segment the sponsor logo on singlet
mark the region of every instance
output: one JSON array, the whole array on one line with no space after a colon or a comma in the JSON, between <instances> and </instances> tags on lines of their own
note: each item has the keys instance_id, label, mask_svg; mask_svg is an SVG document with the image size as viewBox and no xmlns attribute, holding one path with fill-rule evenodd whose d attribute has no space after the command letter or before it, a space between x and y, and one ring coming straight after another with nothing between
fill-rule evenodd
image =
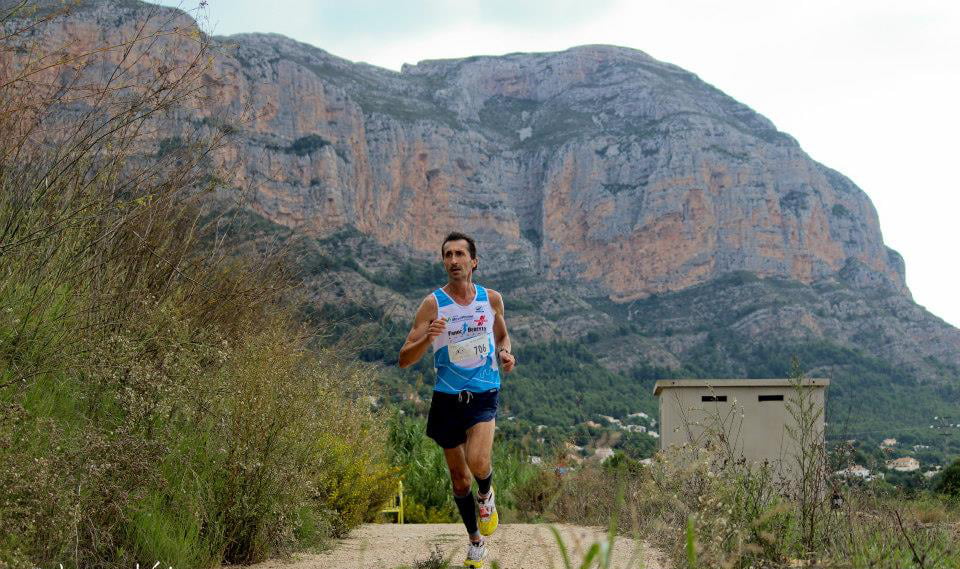
<instances>
[{"instance_id":1,"label":"sponsor logo on singlet","mask_svg":"<svg viewBox=\"0 0 960 569\"><path fill-rule=\"evenodd\" d=\"M448 338L463 336L468 334L483 333L487 333L488 327L484 325L470 326L466 323L463 323L462 328L455 330L448 330L447 333ZM481 317L481 319L485 322L485 318ZM473 322L477 323L479 322L475 321Z\"/></svg>"}]
</instances>

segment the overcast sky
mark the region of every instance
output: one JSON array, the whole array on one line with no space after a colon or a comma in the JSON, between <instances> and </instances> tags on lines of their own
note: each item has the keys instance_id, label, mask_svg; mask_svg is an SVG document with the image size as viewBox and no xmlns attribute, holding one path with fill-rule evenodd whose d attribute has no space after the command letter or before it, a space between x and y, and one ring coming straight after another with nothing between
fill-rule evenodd
<instances>
[{"instance_id":1,"label":"overcast sky","mask_svg":"<svg viewBox=\"0 0 960 569\"><path fill-rule=\"evenodd\" d=\"M921 0L904 1L864 0L790 2L763 0L674 0L670 2L633 0L462 0L408 0L404 2L363 0L209 0L206 11L213 33L276 32L316 46L339 56L396 70L403 64L424 60L527 51L554 51L585 44L610 44L640 49L659 59L682 66L772 120L778 128L793 135L814 159L843 172L867 193L878 210L885 242L905 256L908 284L917 302L954 325L960 327L960 217L960 152L960 2ZM164 0L160 3L192 9L200 3L196 0Z\"/></svg>"}]
</instances>

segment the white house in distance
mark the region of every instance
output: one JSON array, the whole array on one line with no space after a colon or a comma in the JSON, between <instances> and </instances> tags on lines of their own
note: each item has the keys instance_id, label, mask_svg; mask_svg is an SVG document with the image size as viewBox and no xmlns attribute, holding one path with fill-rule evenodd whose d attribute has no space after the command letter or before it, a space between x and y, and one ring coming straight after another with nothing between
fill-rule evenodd
<instances>
[{"instance_id":1,"label":"white house in distance","mask_svg":"<svg viewBox=\"0 0 960 569\"><path fill-rule=\"evenodd\" d=\"M932 469L927 471L923 472L924 477L929 479L935 476L940 473L941 469L941 465L935 465Z\"/></svg>"},{"instance_id":2,"label":"white house in distance","mask_svg":"<svg viewBox=\"0 0 960 569\"><path fill-rule=\"evenodd\" d=\"M910 472L920 470L920 463L916 458L910 457L903 457L891 460L886 463L886 469L895 470L901 472Z\"/></svg>"},{"instance_id":3,"label":"white house in distance","mask_svg":"<svg viewBox=\"0 0 960 569\"><path fill-rule=\"evenodd\" d=\"M661 449L688 444L702 444L711 432L723 432L736 453L752 462L768 462L781 474L789 476L800 450L788 432L788 427L796 427L796 421L786 405L801 395L808 398L818 416L813 425L815 441L823 442L825 393L829 379L801 379L799 394L794 381L787 379L730 379L724 380L678 379L656 381L653 394L659 398Z\"/></svg>"},{"instance_id":4,"label":"white house in distance","mask_svg":"<svg viewBox=\"0 0 960 569\"><path fill-rule=\"evenodd\" d=\"M612 448L606 447L600 447L595 450L595 456L600 459L601 462L605 461L610 458L614 456L614 452Z\"/></svg>"},{"instance_id":5,"label":"white house in distance","mask_svg":"<svg viewBox=\"0 0 960 569\"><path fill-rule=\"evenodd\" d=\"M857 478L866 479L870 477L870 470L860 465L854 464L842 470L835 472L836 476L848 478Z\"/></svg>"}]
</instances>

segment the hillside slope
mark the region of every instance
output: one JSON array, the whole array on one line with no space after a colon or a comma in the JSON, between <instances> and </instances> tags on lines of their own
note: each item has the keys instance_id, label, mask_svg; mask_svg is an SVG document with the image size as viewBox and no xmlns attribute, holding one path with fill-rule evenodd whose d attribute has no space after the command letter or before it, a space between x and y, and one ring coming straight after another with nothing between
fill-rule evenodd
<instances>
[{"instance_id":1,"label":"hillside slope","mask_svg":"<svg viewBox=\"0 0 960 569\"><path fill-rule=\"evenodd\" d=\"M905 284L903 259L884 245L876 213L865 193L843 175L810 159L796 141L765 118L686 71L635 50L608 46L581 46L561 52L420 62L396 72L351 62L276 34L245 34L224 38L203 85L209 106L158 119L151 156L173 151L196 131L228 132L234 141L210 156L223 170L221 197L246 189L252 239L294 239L300 244L311 318L336 318L373 329L363 357L390 365L418 299L444 278L433 261L441 237L452 228L467 231L480 240L481 268L476 279L507 294L508 319L520 346L530 350L513 381L512 410L532 421L569 425L596 415L651 407L643 381L665 376L724 377L784 375L794 354L807 370L834 378L830 413L843 412L862 431L882 423L891 429L919 429L960 403L960 332L913 303ZM86 1L75 13L40 30L50 44L76 48L121 40L147 15L189 28L195 25L186 14L129 0ZM392 373L395 388L431 381L429 368ZM536 357L556 341L567 358L549 364ZM175 64L187 55L170 43L163 64ZM543 406L545 389L555 403Z\"/></svg>"}]
</instances>

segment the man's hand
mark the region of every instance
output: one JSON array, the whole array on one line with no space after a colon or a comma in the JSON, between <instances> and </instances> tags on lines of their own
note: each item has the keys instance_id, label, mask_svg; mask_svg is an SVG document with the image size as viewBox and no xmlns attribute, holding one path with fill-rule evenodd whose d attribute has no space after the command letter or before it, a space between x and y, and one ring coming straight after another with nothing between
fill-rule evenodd
<instances>
[{"instance_id":1,"label":"man's hand","mask_svg":"<svg viewBox=\"0 0 960 569\"><path fill-rule=\"evenodd\" d=\"M506 350L498 350L498 358L502 369L504 373L508 373L514 368L516 364L516 360L514 356Z\"/></svg>"},{"instance_id":2,"label":"man's hand","mask_svg":"<svg viewBox=\"0 0 960 569\"><path fill-rule=\"evenodd\" d=\"M439 318L431 321L426 333L429 338L432 341L444 331L446 327L446 318Z\"/></svg>"},{"instance_id":3,"label":"man's hand","mask_svg":"<svg viewBox=\"0 0 960 569\"><path fill-rule=\"evenodd\" d=\"M419 307L410 330L398 356L398 365L402 368L409 367L421 359L428 349L431 341L441 334L445 330L446 320L442 318L437 318L437 308L431 294L424 298Z\"/></svg>"}]
</instances>

